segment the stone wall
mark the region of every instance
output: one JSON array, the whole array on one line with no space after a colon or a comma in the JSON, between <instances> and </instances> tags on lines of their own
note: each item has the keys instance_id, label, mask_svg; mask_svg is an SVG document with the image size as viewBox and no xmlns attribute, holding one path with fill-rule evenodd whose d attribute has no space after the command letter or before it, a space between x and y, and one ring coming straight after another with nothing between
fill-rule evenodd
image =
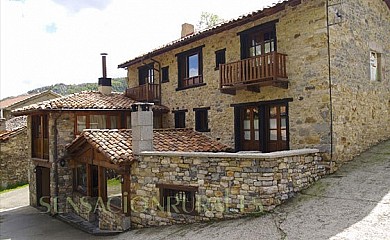
<instances>
[{"instance_id":1,"label":"stone wall","mask_svg":"<svg viewBox=\"0 0 390 240\"><path fill-rule=\"evenodd\" d=\"M326 173L325 168L328 162L323 162L322 157L318 150L310 149L262 154L206 153L175 153L147 152L142 153L137 162L132 165L131 172L131 192L132 206L131 219L133 227L140 227L171 224L234 218L251 213L260 213L271 209L293 196L297 192L307 187ZM167 184L197 187L196 204L198 213L194 215L179 214L162 211L157 207L160 197L160 191L157 184Z\"/></svg>"},{"instance_id":2,"label":"stone wall","mask_svg":"<svg viewBox=\"0 0 390 240\"><path fill-rule=\"evenodd\" d=\"M290 145L291 149L303 148L307 147L330 151L330 100L328 86L326 13L324 0L304 0L298 6L288 7L283 11L208 37L152 58L162 63L162 67L169 66L169 83L162 83L162 104L167 106L172 110L187 109L186 118L186 127L194 128L195 114L192 108L209 107L209 127L211 131L208 135L234 147L234 117L232 104L240 103L264 101L277 99L292 98L293 102L289 102ZM215 69L215 51L226 48L226 63L240 60L240 38L236 33L270 21L278 19L276 24L277 38L277 51L288 55L287 60L287 73L289 80L289 89L284 89L273 87L264 87L257 93L241 90L234 96L226 94L222 94L219 90L219 71ZM176 91L178 84L177 61L175 54L203 45L203 80L207 85L184 90ZM138 74L137 69L140 64L128 67L129 87L138 86ZM174 114L169 113L163 126L174 127ZM144 63L150 63L151 59L144 59ZM157 71L154 76L158 76Z\"/></svg>"},{"instance_id":3,"label":"stone wall","mask_svg":"<svg viewBox=\"0 0 390 240\"><path fill-rule=\"evenodd\" d=\"M28 139L26 134L27 128L25 127L20 129L12 131L10 134L8 139L0 139L0 182L2 188L6 188L13 185L23 184L28 182L28 161L29 157L28 150Z\"/></svg>"},{"instance_id":4,"label":"stone wall","mask_svg":"<svg viewBox=\"0 0 390 240\"><path fill-rule=\"evenodd\" d=\"M390 138L390 37L390 10L383 0L348 0L344 1L335 1L336 5L329 9L331 17L337 11L341 13L342 20L331 20L330 34L331 48L331 59L332 97L335 161L343 161L350 160L355 156L380 141ZM370 49L382 54L382 81L370 81Z\"/></svg>"}]
</instances>

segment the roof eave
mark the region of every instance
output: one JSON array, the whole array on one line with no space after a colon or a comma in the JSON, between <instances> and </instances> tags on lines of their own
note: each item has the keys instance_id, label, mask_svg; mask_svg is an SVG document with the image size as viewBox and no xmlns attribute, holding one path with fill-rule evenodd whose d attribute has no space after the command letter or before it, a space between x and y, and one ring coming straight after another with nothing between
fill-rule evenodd
<instances>
[{"instance_id":1,"label":"roof eave","mask_svg":"<svg viewBox=\"0 0 390 240\"><path fill-rule=\"evenodd\" d=\"M248 15L248 16L227 22L217 27L209 29L205 31L200 33L196 33L191 36L183 38L184 39L172 44L155 50L135 58L124 63L118 65L118 68L126 68L142 61L142 59L154 57L161 54L189 44L191 43L207 37L233 28L264 17L272 15L280 11L284 10L287 5L294 6L301 4L301 0L289 0L276 4L275 6L268 8L262 10ZM389 2L390 0L384 0Z\"/></svg>"}]
</instances>

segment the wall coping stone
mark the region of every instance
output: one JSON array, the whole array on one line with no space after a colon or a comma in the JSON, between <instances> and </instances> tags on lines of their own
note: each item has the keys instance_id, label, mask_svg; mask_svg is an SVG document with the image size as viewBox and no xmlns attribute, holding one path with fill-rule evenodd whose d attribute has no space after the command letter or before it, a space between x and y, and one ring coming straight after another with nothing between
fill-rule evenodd
<instances>
[{"instance_id":1,"label":"wall coping stone","mask_svg":"<svg viewBox=\"0 0 390 240\"><path fill-rule=\"evenodd\" d=\"M164 152L152 151L143 151L137 155L144 156L162 156L185 157L199 157L222 158L247 158L266 159L270 159L293 156L309 154L317 153L321 152L317 149L298 149L296 150L279 151L268 153L264 153L253 151L239 152L235 153L219 152L215 153L207 152L186 152L168 151Z\"/></svg>"}]
</instances>

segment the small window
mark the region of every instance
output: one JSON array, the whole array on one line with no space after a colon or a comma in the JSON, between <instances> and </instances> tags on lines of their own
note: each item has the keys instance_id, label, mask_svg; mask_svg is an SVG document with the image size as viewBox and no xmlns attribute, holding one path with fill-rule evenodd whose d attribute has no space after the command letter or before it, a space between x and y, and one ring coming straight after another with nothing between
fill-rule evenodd
<instances>
[{"instance_id":1,"label":"small window","mask_svg":"<svg viewBox=\"0 0 390 240\"><path fill-rule=\"evenodd\" d=\"M210 130L208 127L208 110L211 108L202 108L198 109L194 109L195 113L195 130L201 132L209 132Z\"/></svg>"},{"instance_id":2,"label":"small window","mask_svg":"<svg viewBox=\"0 0 390 240\"><path fill-rule=\"evenodd\" d=\"M127 115L126 118L126 125L127 129L131 129L131 115Z\"/></svg>"},{"instance_id":3,"label":"small window","mask_svg":"<svg viewBox=\"0 0 390 240\"><path fill-rule=\"evenodd\" d=\"M215 70L218 70L219 69L219 65L221 64L225 64L226 62L225 55L226 49L222 49L215 52L215 61L216 63Z\"/></svg>"},{"instance_id":4,"label":"small window","mask_svg":"<svg viewBox=\"0 0 390 240\"><path fill-rule=\"evenodd\" d=\"M373 51L371 51L370 54L370 80L373 81L381 81L381 54L377 52Z\"/></svg>"},{"instance_id":5,"label":"small window","mask_svg":"<svg viewBox=\"0 0 390 240\"><path fill-rule=\"evenodd\" d=\"M197 187L174 186L168 186L160 185L160 204L164 209L165 211L173 213L182 214L187 214L192 215L196 214L196 201L195 194L197 191Z\"/></svg>"},{"instance_id":6,"label":"small window","mask_svg":"<svg viewBox=\"0 0 390 240\"><path fill-rule=\"evenodd\" d=\"M162 83L170 82L169 81L169 67L167 66L162 68L161 67L162 75Z\"/></svg>"},{"instance_id":7,"label":"small window","mask_svg":"<svg viewBox=\"0 0 390 240\"><path fill-rule=\"evenodd\" d=\"M174 111L175 124L175 128L185 128L185 111L176 111L175 113Z\"/></svg>"},{"instance_id":8,"label":"small window","mask_svg":"<svg viewBox=\"0 0 390 240\"><path fill-rule=\"evenodd\" d=\"M110 121L110 125L109 125L110 127L108 128L113 129L118 129L119 127L118 120L119 122L119 117L115 115L111 115L110 117L109 115Z\"/></svg>"}]
</instances>

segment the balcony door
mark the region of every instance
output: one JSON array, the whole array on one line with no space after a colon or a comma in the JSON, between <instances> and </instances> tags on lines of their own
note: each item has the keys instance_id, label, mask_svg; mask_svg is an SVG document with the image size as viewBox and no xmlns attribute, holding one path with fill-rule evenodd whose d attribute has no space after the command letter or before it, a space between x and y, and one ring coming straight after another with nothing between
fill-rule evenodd
<instances>
[{"instance_id":1,"label":"balcony door","mask_svg":"<svg viewBox=\"0 0 390 240\"><path fill-rule=\"evenodd\" d=\"M149 65L145 65L138 68L139 78L139 86L147 84L145 83L154 84L154 65L152 64L147 64Z\"/></svg>"},{"instance_id":2,"label":"balcony door","mask_svg":"<svg viewBox=\"0 0 390 240\"><path fill-rule=\"evenodd\" d=\"M241 110L241 137L242 149L240 150L249 151L259 151L260 146L259 121L259 111L258 107L246 107Z\"/></svg>"}]
</instances>

